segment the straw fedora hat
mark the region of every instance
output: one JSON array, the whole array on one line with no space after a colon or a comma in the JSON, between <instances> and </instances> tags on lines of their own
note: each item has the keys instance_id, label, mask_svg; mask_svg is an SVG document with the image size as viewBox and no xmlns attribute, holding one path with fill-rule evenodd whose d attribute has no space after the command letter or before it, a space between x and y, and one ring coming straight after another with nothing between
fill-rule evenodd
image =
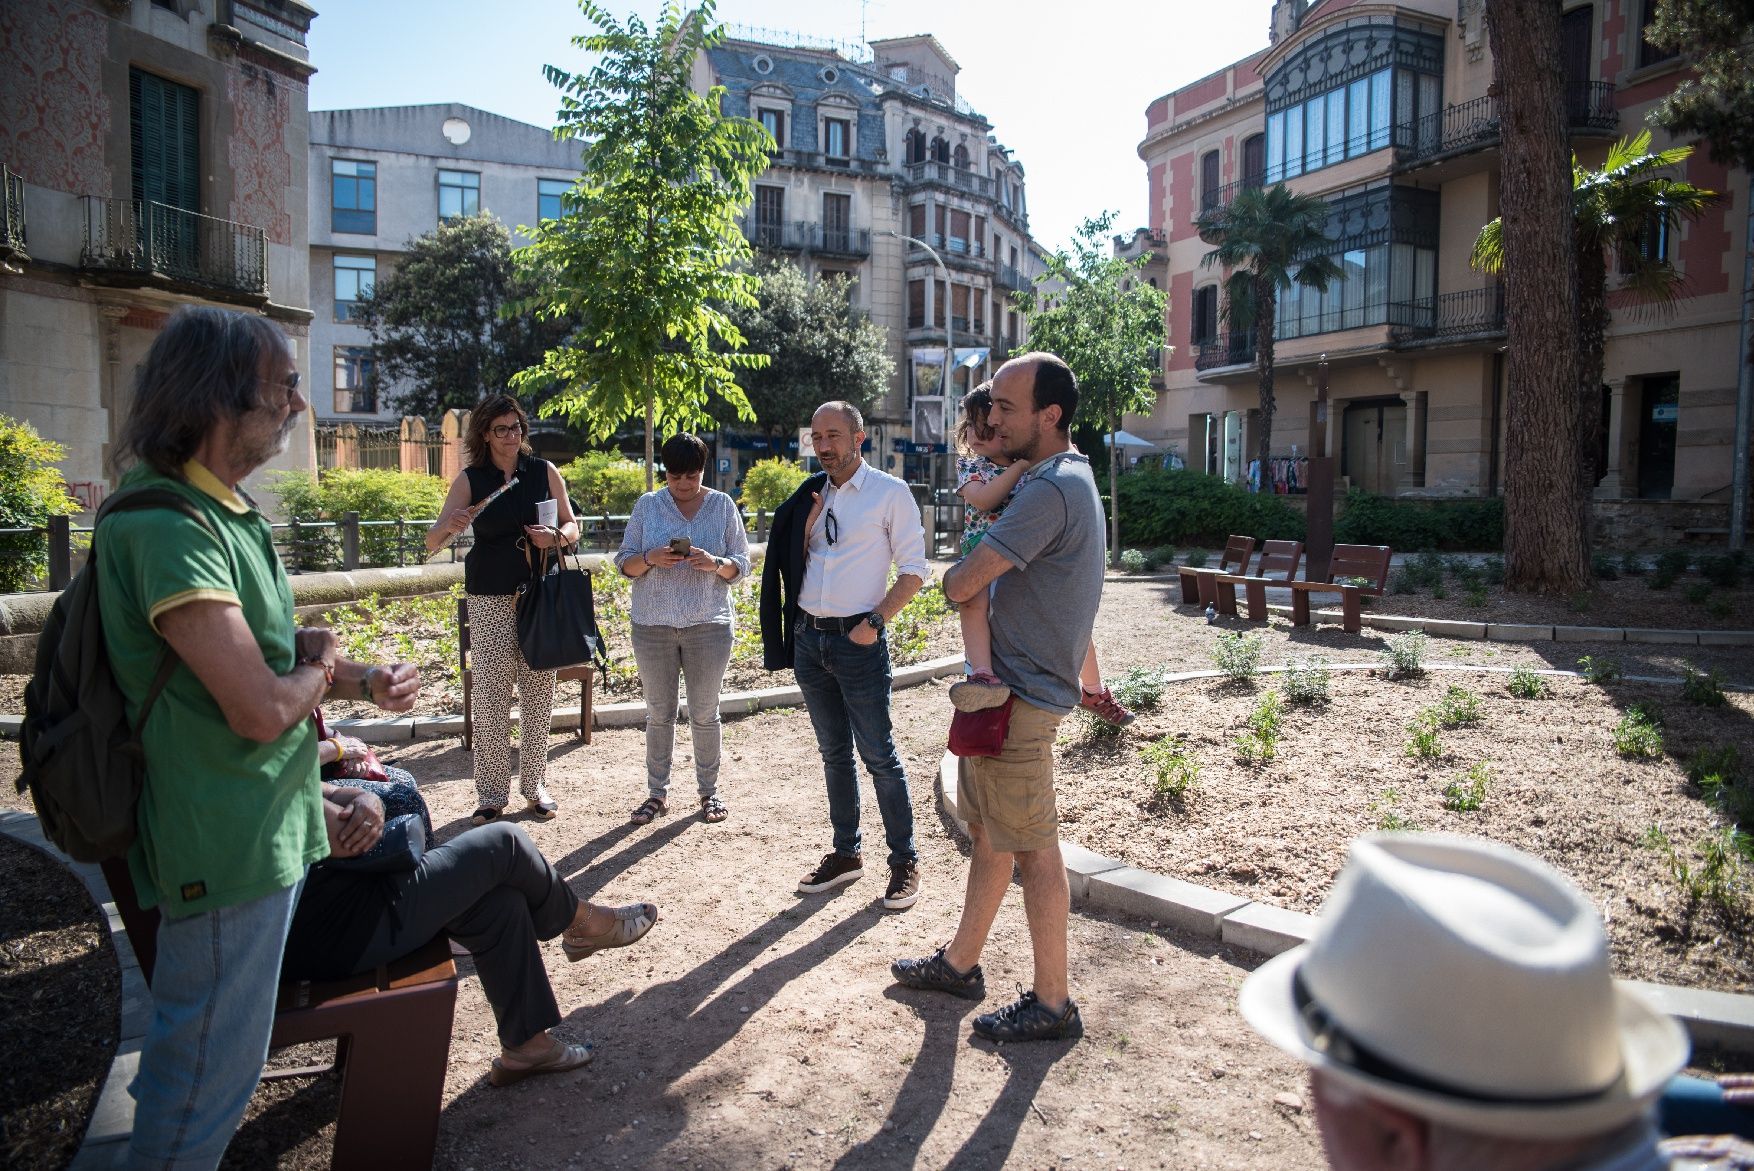
<instances>
[{"instance_id":1,"label":"straw fedora hat","mask_svg":"<svg viewBox=\"0 0 1754 1171\"><path fill-rule=\"evenodd\" d=\"M1371 835L1357 840L1325 906L1311 942L1268 961L1244 981L1238 1006L1251 1025L1273 1044L1371 1097L1459 1129L1505 1137L1568 1138L1610 1131L1641 1116L1688 1057L1688 1043L1679 1025L1612 980L1606 935L1594 909L1559 872L1530 856L1489 841L1425 833Z\"/></svg>"}]
</instances>

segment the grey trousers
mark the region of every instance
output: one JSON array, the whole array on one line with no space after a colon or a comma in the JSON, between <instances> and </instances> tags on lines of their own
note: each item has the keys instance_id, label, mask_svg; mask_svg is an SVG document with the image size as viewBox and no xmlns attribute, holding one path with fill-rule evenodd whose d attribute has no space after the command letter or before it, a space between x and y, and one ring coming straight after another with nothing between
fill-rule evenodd
<instances>
[{"instance_id":1,"label":"grey trousers","mask_svg":"<svg viewBox=\"0 0 1754 1171\"><path fill-rule=\"evenodd\" d=\"M391 915L381 920L356 969L366 970L413 951L443 931L471 951L485 996L495 1014L500 1042L507 1047L521 1045L561 1020L538 943L558 936L572 921L580 901L520 827L503 821L468 830L426 853L418 869L395 877L396 894Z\"/></svg>"},{"instance_id":2,"label":"grey trousers","mask_svg":"<svg viewBox=\"0 0 1754 1171\"><path fill-rule=\"evenodd\" d=\"M732 652L733 636L730 624L704 623L687 627L633 625L631 640L648 713L646 721L646 756L649 795L662 799L667 798L674 746L674 732L679 702L679 674L686 680L691 738L699 796L705 797L716 792L721 755L720 691Z\"/></svg>"}]
</instances>

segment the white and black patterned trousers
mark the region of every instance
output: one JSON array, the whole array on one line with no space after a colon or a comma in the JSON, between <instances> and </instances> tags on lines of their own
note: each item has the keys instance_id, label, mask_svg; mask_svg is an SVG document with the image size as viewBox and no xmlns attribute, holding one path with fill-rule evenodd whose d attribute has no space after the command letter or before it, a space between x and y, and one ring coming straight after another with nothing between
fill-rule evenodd
<instances>
[{"instance_id":1,"label":"white and black patterned trousers","mask_svg":"<svg viewBox=\"0 0 1754 1171\"><path fill-rule=\"evenodd\" d=\"M519 791L527 798L534 798L545 777L548 735L551 725L556 675L554 671L534 672L526 666L517 641L515 595L467 596L472 686L473 756L479 806L500 809L508 804L511 776L510 741L510 711L514 683L519 697Z\"/></svg>"}]
</instances>

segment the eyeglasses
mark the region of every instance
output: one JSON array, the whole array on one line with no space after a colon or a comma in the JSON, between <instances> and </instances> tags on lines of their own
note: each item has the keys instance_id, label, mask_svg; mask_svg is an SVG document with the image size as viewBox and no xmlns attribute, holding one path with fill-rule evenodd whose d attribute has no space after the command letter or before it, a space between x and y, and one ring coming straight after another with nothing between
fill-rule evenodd
<instances>
[{"instance_id":1,"label":"eyeglasses","mask_svg":"<svg viewBox=\"0 0 1754 1171\"><path fill-rule=\"evenodd\" d=\"M836 544L838 537L838 522L832 507L828 507L825 512L824 525L826 543L830 548Z\"/></svg>"},{"instance_id":2,"label":"eyeglasses","mask_svg":"<svg viewBox=\"0 0 1754 1171\"><path fill-rule=\"evenodd\" d=\"M496 425L490 428L493 437L502 439L514 435L521 435L525 432L522 423L509 425Z\"/></svg>"},{"instance_id":3,"label":"eyeglasses","mask_svg":"<svg viewBox=\"0 0 1754 1171\"><path fill-rule=\"evenodd\" d=\"M288 400L296 395L301 379L299 372L293 371L281 380L257 379L259 384L277 387L284 391Z\"/></svg>"}]
</instances>

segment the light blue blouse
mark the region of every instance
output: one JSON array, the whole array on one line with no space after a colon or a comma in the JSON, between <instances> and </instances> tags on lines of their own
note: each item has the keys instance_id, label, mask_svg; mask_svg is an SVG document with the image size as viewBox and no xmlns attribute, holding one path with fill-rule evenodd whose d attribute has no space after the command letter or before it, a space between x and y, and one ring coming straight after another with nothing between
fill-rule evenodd
<instances>
[{"instance_id":1,"label":"light blue blouse","mask_svg":"<svg viewBox=\"0 0 1754 1171\"><path fill-rule=\"evenodd\" d=\"M751 565L743 519L734 500L720 491L703 488L704 498L692 521L684 517L666 488L643 494L635 503L614 563L619 570L631 558L685 535L694 547L728 559L736 566L737 576L727 583L719 574L704 572L684 563L668 568L654 566L632 582L631 621L637 625L684 627L706 624L731 624L734 619L729 587L750 572Z\"/></svg>"}]
</instances>

